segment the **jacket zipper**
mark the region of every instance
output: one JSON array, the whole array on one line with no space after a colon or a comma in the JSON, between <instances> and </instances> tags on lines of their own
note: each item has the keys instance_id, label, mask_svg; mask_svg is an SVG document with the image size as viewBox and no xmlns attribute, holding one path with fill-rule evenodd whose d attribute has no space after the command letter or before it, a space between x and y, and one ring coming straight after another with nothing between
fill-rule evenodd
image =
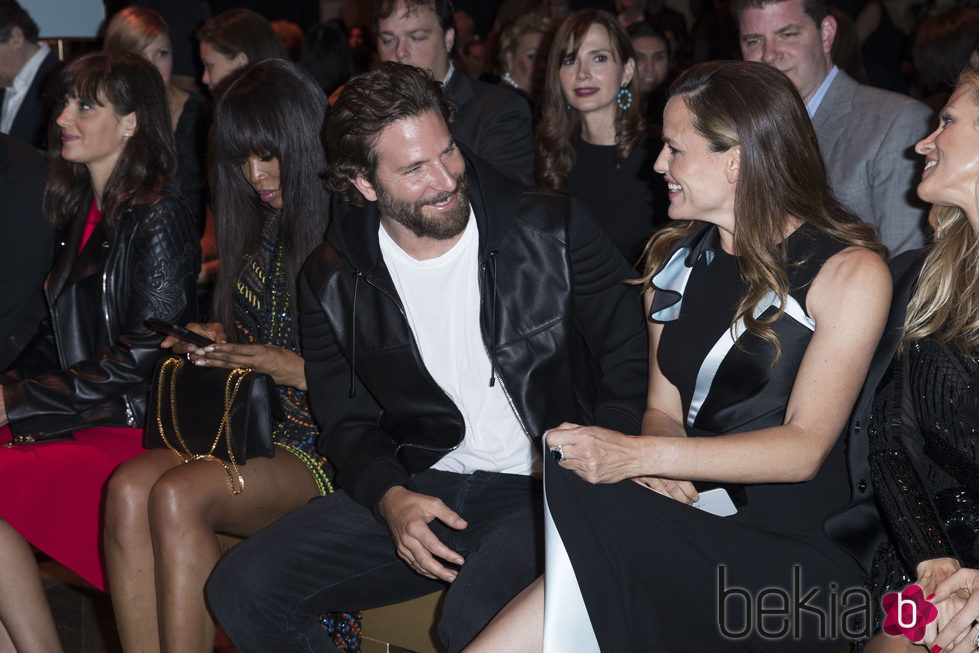
<instances>
[{"instance_id":1,"label":"jacket zipper","mask_svg":"<svg viewBox=\"0 0 979 653\"><path fill-rule=\"evenodd\" d=\"M384 288L373 281L371 277L364 275L365 281L395 304L401 314L408 331L412 346L413 353L418 363L433 383L445 397L458 413L458 408L449 396L434 379L424 363L402 303ZM396 447L396 452L406 446L433 451L443 451L448 452L453 451L461 445L461 438L458 444L448 448L414 443L399 443ZM459 416L463 423L463 429L465 423L460 412Z\"/></svg>"},{"instance_id":2,"label":"jacket zipper","mask_svg":"<svg viewBox=\"0 0 979 653\"><path fill-rule=\"evenodd\" d=\"M529 431L522 416L516 408L502 374L501 368L487 346L482 327L482 319L480 320L480 339L487 357L491 364L491 371L495 371L500 386L508 403L522 430L531 442L536 442L536 438ZM482 273L480 293L480 304L482 305L485 300L485 275L487 272L487 264L484 262L480 262L480 270ZM482 317L482 307L481 309L480 319Z\"/></svg>"},{"instance_id":3,"label":"jacket zipper","mask_svg":"<svg viewBox=\"0 0 979 653\"><path fill-rule=\"evenodd\" d=\"M108 274L113 253L113 251L110 244L108 253L106 257L106 262L102 277L102 296L101 300L103 315L109 342L115 342L115 339L111 324L107 302L107 292ZM122 396L125 406L126 418L127 424L131 427L137 427L135 412L128 392L123 392ZM130 241L130 251L132 244Z\"/></svg>"}]
</instances>

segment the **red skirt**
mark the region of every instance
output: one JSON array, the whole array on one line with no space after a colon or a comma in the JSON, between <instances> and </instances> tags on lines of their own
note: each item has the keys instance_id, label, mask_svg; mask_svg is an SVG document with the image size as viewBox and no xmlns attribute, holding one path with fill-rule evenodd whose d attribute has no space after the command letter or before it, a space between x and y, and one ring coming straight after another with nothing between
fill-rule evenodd
<instances>
[{"instance_id":1,"label":"red skirt","mask_svg":"<svg viewBox=\"0 0 979 653\"><path fill-rule=\"evenodd\" d=\"M105 481L118 465L142 452L142 428L97 427L77 432L75 439L33 444L0 449L0 515L29 542L100 589L105 589L104 565L102 558L101 531ZM8 426L0 429L0 444L8 443L12 436Z\"/></svg>"}]
</instances>

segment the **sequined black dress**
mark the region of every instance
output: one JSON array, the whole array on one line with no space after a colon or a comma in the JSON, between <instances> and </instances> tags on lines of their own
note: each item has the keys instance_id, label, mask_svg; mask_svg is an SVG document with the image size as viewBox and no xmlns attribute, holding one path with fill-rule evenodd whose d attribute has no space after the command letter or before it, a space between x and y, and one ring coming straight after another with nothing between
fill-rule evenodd
<instances>
[{"instance_id":1,"label":"sequined black dress","mask_svg":"<svg viewBox=\"0 0 979 653\"><path fill-rule=\"evenodd\" d=\"M878 606L882 594L899 590L914 582L916 565L925 560L943 557L957 558L964 567L979 568L979 453L977 447L979 420L979 365L975 358L963 356L927 336L911 344L892 364L879 387L870 428L871 475L879 506L890 536L877 552L872 572L872 586Z\"/></svg>"}]
</instances>

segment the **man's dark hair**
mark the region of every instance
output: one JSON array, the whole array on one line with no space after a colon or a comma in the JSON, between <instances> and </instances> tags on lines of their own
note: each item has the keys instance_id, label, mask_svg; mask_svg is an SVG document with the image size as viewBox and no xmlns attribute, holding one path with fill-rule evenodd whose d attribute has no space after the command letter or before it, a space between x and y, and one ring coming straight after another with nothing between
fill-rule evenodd
<instances>
[{"instance_id":1,"label":"man's dark hair","mask_svg":"<svg viewBox=\"0 0 979 653\"><path fill-rule=\"evenodd\" d=\"M14 0L0 0L0 43L5 43L9 40L13 27L20 28L28 42L37 43L39 36L39 31L37 25L27 12Z\"/></svg>"},{"instance_id":2,"label":"man's dark hair","mask_svg":"<svg viewBox=\"0 0 979 653\"><path fill-rule=\"evenodd\" d=\"M828 14L828 9L825 0L801 0L804 13L812 19L818 28L821 25L823 20ZM742 11L748 8L753 8L760 9L767 5L788 0L732 0L731 7L732 14L736 24L740 25L740 16Z\"/></svg>"},{"instance_id":3,"label":"man's dark hair","mask_svg":"<svg viewBox=\"0 0 979 653\"><path fill-rule=\"evenodd\" d=\"M436 13L439 24L444 33L454 26L454 8L452 0L373 0L373 8L372 12L374 29L375 34L378 33L378 22L389 17L402 5L410 12L420 7L428 7Z\"/></svg>"},{"instance_id":4,"label":"man's dark hair","mask_svg":"<svg viewBox=\"0 0 979 653\"><path fill-rule=\"evenodd\" d=\"M435 111L449 124L455 111L440 85L426 70L409 65L393 62L384 62L374 70L355 76L348 81L331 111L323 133L324 146L330 166L328 173L329 185L346 201L357 206L365 205L366 201L351 181L359 174L376 185L377 154L375 148L380 133L388 126L403 119L417 117L429 111Z\"/></svg>"}]
</instances>

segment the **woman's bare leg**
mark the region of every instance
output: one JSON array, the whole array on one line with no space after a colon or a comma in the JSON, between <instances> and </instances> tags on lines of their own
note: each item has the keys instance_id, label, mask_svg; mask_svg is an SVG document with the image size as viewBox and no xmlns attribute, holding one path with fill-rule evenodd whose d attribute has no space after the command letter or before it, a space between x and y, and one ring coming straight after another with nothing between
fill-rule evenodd
<instances>
[{"instance_id":1,"label":"woman's bare leg","mask_svg":"<svg viewBox=\"0 0 979 653\"><path fill-rule=\"evenodd\" d=\"M532 583L509 602L469 645L464 649L465 653L491 653L501 651L507 651L525 653L542 651L544 598L544 577L540 576Z\"/></svg>"},{"instance_id":2,"label":"woman's bare leg","mask_svg":"<svg viewBox=\"0 0 979 653\"><path fill-rule=\"evenodd\" d=\"M12 644L14 650L20 653L58 653L62 651L52 614L44 593L35 557L28 543L8 524L0 518L0 628L6 632L0 639L0 647L4 641Z\"/></svg>"},{"instance_id":3,"label":"woman's bare leg","mask_svg":"<svg viewBox=\"0 0 979 653\"><path fill-rule=\"evenodd\" d=\"M241 469L246 488L241 495L231 495L227 486L225 469L218 462L198 461L174 469L164 475L154 487L150 497L150 522L156 561L157 597L163 651L184 653L197 651L209 653L213 649L215 626L207 610L204 597L204 584L221 555L215 532L249 536L318 495L318 491L310 471L297 457L277 447L275 458L253 458Z\"/></svg>"},{"instance_id":4,"label":"woman's bare leg","mask_svg":"<svg viewBox=\"0 0 979 653\"><path fill-rule=\"evenodd\" d=\"M154 653L160 651L159 628L154 571L154 559L148 512L149 497L152 487L164 473L184 463L174 454L167 449L154 449L146 452L122 464L108 480L103 541L108 577L108 583L122 646L127 653L147 652Z\"/></svg>"}]
</instances>

